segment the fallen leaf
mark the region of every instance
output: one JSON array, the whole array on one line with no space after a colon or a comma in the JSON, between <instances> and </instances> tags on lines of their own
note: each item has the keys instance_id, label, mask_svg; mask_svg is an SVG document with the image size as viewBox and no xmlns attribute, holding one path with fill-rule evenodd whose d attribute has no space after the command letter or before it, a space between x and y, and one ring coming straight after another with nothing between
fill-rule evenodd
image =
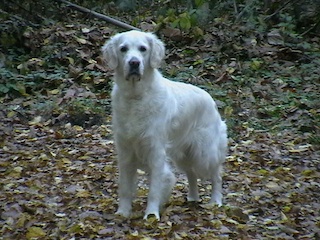
<instances>
[{"instance_id":1,"label":"fallen leaf","mask_svg":"<svg viewBox=\"0 0 320 240\"><path fill-rule=\"evenodd\" d=\"M38 227L29 227L27 230L26 237L28 240L41 238L46 236L46 234L44 230L42 228Z\"/></svg>"}]
</instances>

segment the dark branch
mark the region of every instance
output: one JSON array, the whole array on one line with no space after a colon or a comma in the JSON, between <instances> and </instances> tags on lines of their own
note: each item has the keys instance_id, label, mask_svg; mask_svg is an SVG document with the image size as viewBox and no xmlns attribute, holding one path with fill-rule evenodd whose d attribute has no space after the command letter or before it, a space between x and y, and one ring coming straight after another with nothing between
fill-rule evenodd
<instances>
[{"instance_id":1,"label":"dark branch","mask_svg":"<svg viewBox=\"0 0 320 240\"><path fill-rule=\"evenodd\" d=\"M55 0L55 1L63 3L76 10L81 12L89 14L95 17L103 20L119 27L130 30L139 30L139 29L135 27L125 23L112 18L107 16L91 10L78 5L77 5L65 0Z\"/></svg>"}]
</instances>

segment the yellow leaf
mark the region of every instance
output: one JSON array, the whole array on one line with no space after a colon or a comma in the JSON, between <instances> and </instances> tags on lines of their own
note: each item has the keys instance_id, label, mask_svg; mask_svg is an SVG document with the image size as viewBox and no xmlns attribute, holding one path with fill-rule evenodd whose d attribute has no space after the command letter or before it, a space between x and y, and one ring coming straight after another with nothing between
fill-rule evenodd
<instances>
[{"instance_id":1,"label":"yellow leaf","mask_svg":"<svg viewBox=\"0 0 320 240\"><path fill-rule=\"evenodd\" d=\"M77 159L82 160L86 160L90 158L90 156L84 155L85 156L81 156Z\"/></svg>"},{"instance_id":2,"label":"yellow leaf","mask_svg":"<svg viewBox=\"0 0 320 240\"><path fill-rule=\"evenodd\" d=\"M16 115L16 112L14 111L10 111L7 115L8 118L10 118Z\"/></svg>"},{"instance_id":3,"label":"yellow leaf","mask_svg":"<svg viewBox=\"0 0 320 240\"><path fill-rule=\"evenodd\" d=\"M46 236L46 234L42 228L38 227L31 227L27 229L26 238L29 239L34 239L44 237Z\"/></svg>"},{"instance_id":4,"label":"yellow leaf","mask_svg":"<svg viewBox=\"0 0 320 240\"><path fill-rule=\"evenodd\" d=\"M64 164L71 164L72 162L67 158L63 158L61 159Z\"/></svg>"},{"instance_id":5,"label":"yellow leaf","mask_svg":"<svg viewBox=\"0 0 320 240\"><path fill-rule=\"evenodd\" d=\"M298 148L296 149L290 149L289 152L293 153L297 153L307 151L313 146L311 144L307 144L305 145L298 146Z\"/></svg>"},{"instance_id":6,"label":"yellow leaf","mask_svg":"<svg viewBox=\"0 0 320 240\"><path fill-rule=\"evenodd\" d=\"M237 225L239 224L239 222L230 218L226 218L226 220L225 221L232 224Z\"/></svg>"},{"instance_id":7,"label":"yellow leaf","mask_svg":"<svg viewBox=\"0 0 320 240\"><path fill-rule=\"evenodd\" d=\"M253 144L253 140L245 140L247 141L242 141L242 144L246 146L252 145Z\"/></svg>"},{"instance_id":8,"label":"yellow leaf","mask_svg":"<svg viewBox=\"0 0 320 240\"><path fill-rule=\"evenodd\" d=\"M23 169L22 167L15 167L13 170L18 173L21 173Z\"/></svg>"},{"instance_id":9,"label":"yellow leaf","mask_svg":"<svg viewBox=\"0 0 320 240\"><path fill-rule=\"evenodd\" d=\"M288 217L286 216L284 212L280 211L282 212L280 212L282 221L288 221Z\"/></svg>"},{"instance_id":10,"label":"yellow leaf","mask_svg":"<svg viewBox=\"0 0 320 240\"><path fill-rule=\"evenodd\" d=\"M44 39L43 43L44 45L48 45L50 43L50 39L49 38L45 38L47 39Z\"/></svg>"},{"instance_id":11,"label":"yellow leaf","mask_svg":"<svg viewBox=\"0 0 320 240\"><path fill-rule=\"evenodd\" d=\"M265 169L261 169L256 172L260 175L268 175L269 173L269 171Z\"/></svg>"},{"instance_id":12,"label":"yellow leaf","mask_svg":"<svg viewBox=\"0 0 320 240\"><path fill-rule=\"evenodd\" d=\"M46 161L50 160L49 159L49 158L46 153L41 153L39 157L39 160Z\"/></svg>"},{"instance_id":13,"label":"yellow leaf","mask_svg":"<svg viewBox=\"0 0 320 240\"><path fill-rule=\"evenodd\" d=\"M231 106L227 106L226 108L225 106L224 112L225 116L231 116L233 112L233 108Z\"/></svg>"},{"instance_id":14,"label":"yellow leaf","mask_svg":"<svg viewBox=\"0 0 320 240\"><path fill-rule=\"evenodd\" d=\"M62 182L62 178L60 177L55 177L54 180L55 180L55 184L60 184Z\"/></svg>"},{"instance_id":15,"label":"yellow leaf","mask_svg":"<svg viewBox=\"0 0 320 240\"><path fill-rule=\"evenodd\" d=\"M64 213L58 213L56 214L55 215L55 216L60 217L65 217L67 215Z\"/></svg>"},{"instance_id":16,"label":"yellow leaf","mask_svg":"<svg viewBox=\"0 0 320 240\"><path fill-rule=\"evenodd\" d=\"M97 61L93 59L89 59L89 61L87 61L91 64L97 64Z\"/></svg>"},{"instance_id":17,"label":"yellow leaf","mask_svg":"<svg viewBox=\"0 0 320 240\"><path fill-rule=\"evenodd\" d=\"M256 46L257 44L257 40L255 38L250 41L250 42L252 46Z\"/></svg>"},{"instance_id":18,"label":"yellow leaf","mask_svg":"<svg viewBox=\"0 0 320 240\"><path fill-rule=\"evenodd\" d=\"M24 213L20 215L18 220L16 224L16 227L20 228L24 227L26 220L27 222L27 217L28 215Z\"/></svg>"},{"instance_id":19,"label":"yellow leaf","mask_svg":"<svg viewBox=\"0 0 320 240\"><path fill-rule=\"evenodd\" d=\"M279 225L279 228L284 232L288 234L299 234L299 231L296 230L287 226L281 225Z\"/></svg>"},{"instance_id":20,"label":"yellow leaf","mask_svg":"<svg viewBox=\"0 0 320 240\"><path fill-rule=\"evenodd\" d=\"M28 96L28 94L26 92L25 86L22 84L16 84L16 89L17 87L18 92L24 96Z\"/></svg>"},{"instance_id":21,"label":"yellow leaf","mask_svg":"<svg viewBox=\"0 0 320 240\"><path fill-rule=\"evenodd\" d=\"M221 221L219 220L211 220L211 223L213 227L217 229L221 228L222 224L223 225Z\"/></svg>"},{"instance_id":22,"label":"yellow leaf","mask_svg":"<svg viewBox=\"0 0 320 240\"><path fill-rule=\"evenodd\" d=\"M232 67L228 67L227 66L226 71L230 74L234 73L236 69Z\"/></svg>"},{"instance_id":23,"label":"yellow leaf","mask_svg":"<svg viewBox=\"0 0 320 240\"><path fill-rule=\"evenodd\" d=\"M307 170L303 170L302 173L303 176L311 176L314 172L314 170L310 169L305 169Z\"/></svg>"},{"instance_id":24,"label":"yellow leaf","mask_svg":"<svg viewBox=\"0 0 320 240\"><path fill-rule=\"evenodd\" d=\"M103 171L108 172L113 172L114 171L114 167L110 165L106 165L103 169Z\"/></svg>"},{"instance_id":25,"label":"yellow leaf","mask_svg":"<svg viewBox=\"0 0 320 240\"><path fill-rule=\"evenodd\" d=\"M39 116L35 117L32 121L29 122L30 125L35 125L41 122L42 118L41 116Z\"/></svg>"},{"instance_id":26,"label":"yellow leaf","mask_svg":"<svg viewBox=\"0 0 320 240\"><path fill-rule=\"evenodd\" d=\"M56 157L57 154L55 152L51 151L50 152L51 156Z\"/></svg>"},{"instance_id":27,"label":"yellow leaf","mask_svg":"<svg viewBox=\"0 0 320 240\"><path fill-rule=\"evenodd\" d=\"M194 32L195 36L203 36L204 34L202 29L196 26L193 28L193 34Z\"/></svg>"},{"instance_id":28,"label":"yellow leaf","mask_svg":"<svg viewBox=\"0 0 320 240\"><path fill-rule=\"evenodd\" d=\"M265 220L264 218L263 224L268 225L273 223L275 221L273 219L267 218Z\"/></svg>"},{"instance_id":29,"label":"yellow leaf","mask_svg":"<svg viewBox=\"0 0 320 240\"><path fill-rule=\"evenodd\" d=\"M137 236L139 236L139 232L136 230L130 234L132 235L131 236L139 237Z\"/></svg>"},{"instance_id":30,"label":"yellow leaf","mask_svg":"<svg viewBox=\"0 0 320 240\"><path fill-rule=\"evenodd\" d=\"M261 68L262 62L258 60L253 60L250 65L251 69L256 70L257 70Z\"/></svg>"},{"instance_id":31,"label":"yellow leaf","mask_svg":"<svg viewBox=\"0 0 320 240\"><path fill-rule=\"evenodd\" d=\"M267 188L275 190L277 190L281 187L275 182L268 182L266 185Z\"/></svg>"},{"instance_id":32,"label":"yellow leaf","mask_svg":"<svg viewBox=\"0 0 320 240\"><path fill-rule=\"evenodd\" d=\"M72 127L74 128L72 129L75 129L77 131L83 131L83 127L76 125Z\"/></svg>"},{"instance_id":33,"label":"yellow leaf","mask_svg":"<svg viewBox=\"0 0 320 240\"><path fill-rule=\"evenodd\" d=\"M91 30L88 28L83 28L81 29L83 33L89 33Z\"/></svg>"},{"instance_id":34,"label":"yellow leaf","mask_svg":"<svg viewBox=\"0 0 320 240\"><path fill-rule=\"evenodd\" d=\"M82 44L86 44L88 42L84 39L76 37L77 42L78 42Z\"/></svg>"},{"instance_id":35,"label":"yellow leaf","mask_svg":"<svg viewBox=\"0 0 320 240\"><path fill-rule=\"evenodd\" d=\"M76 196L81 198L84 197L85 198L90 196L90 195L89 191L82 189L78 189L80 190L77 190Z\"/></svg>"},{"instance_id":36,"label":"yellow leaf","mask_svg":"<svg viewBox=\"0 0 320 240\"><path fill-rule=\"evenodd\" d=\"M282 208L283 212L286 212L287 213L291 211L292 207L290 206L285 206Z\"/></svg>"},{"instance_id":37,"label":"yellow leaf","mask_svg":"<svg viewBox=\"0 0 320 240\"><path fill-rule=\"evenodd\" d=\"M55 95L59 94L60 90L59 89L55 89L48 92L52 94Z\"/></svg>"},{"instance_id":38,"label":"yellow leaf","mask_svg":"<svg viewBox=\"0 0 320 240\"><path fill-rule=\"evenodd\" d=\"M69 63L73 65L74 63L74 59L70 57L65 57L68 59Z\"/></svg>"}]
</instances>

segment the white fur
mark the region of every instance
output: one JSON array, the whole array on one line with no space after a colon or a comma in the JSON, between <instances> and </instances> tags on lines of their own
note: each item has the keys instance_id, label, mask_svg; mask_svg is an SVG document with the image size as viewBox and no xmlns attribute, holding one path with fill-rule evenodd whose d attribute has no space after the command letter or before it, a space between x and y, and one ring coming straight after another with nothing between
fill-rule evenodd
<instances>
[{"instance_id":1,"label":"white fur","mask_svg":"<svg viewBox=\"0 0 320 240\"><path fill-rule=\"evenodd\" d=\"M115 83L112 93L113 121L113 128L116 148L118 153L118 164L120 173L119 186L119 207L117 213L129 218L132 208L132 200L136 187L137 168L144 169L150 173L150 182L147 208L145 214L145 219L150 215L155 215L158 220L161 205L167 201L175 182L175 178L170 168L170 161L174 162L176 166L186 173L189 183L188 201L199 201L197 178L211 179L212 185L211 202L222 205L222 181L221 177L222 165L225 159L227 144L226 125L221 119L215 103L209 94L199 88L189 84L171 81L163 77L157 69L163 59L165 52L164 44L153 34L136 31L130 31L115 35L102 48L103 54L111 69L115 69ZM132 70L130 66L133 60L138 67Z\"/></svg>"}]
</instances>

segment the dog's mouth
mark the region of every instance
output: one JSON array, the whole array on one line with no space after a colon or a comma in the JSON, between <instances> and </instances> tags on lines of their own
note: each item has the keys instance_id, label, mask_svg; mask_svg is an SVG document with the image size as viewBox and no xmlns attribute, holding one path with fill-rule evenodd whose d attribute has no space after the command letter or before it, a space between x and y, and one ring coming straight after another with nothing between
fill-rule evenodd
<instances>
[{"instance_id":1,"label":"dog's mouth","mask_svg":"<svg viewBox=\"0 0 320 240\"><path fill-rule=\"evenodd\" d=\"M129 74L126 79L128 81L140 81L141 77L141 75L139 74Z\"/></svg>"},{"instance_id":2,"label":"dog's mouth","mask_svg":"<svg viewBox=\"0 0 320 240\"><path fill-rule=\"evenodd\" d=\"M127 74L126 80L131 81L140 81L141 77L141 75L138 69L131 69L131 70L128 75Z\"/></svg>"}]
</instances>

